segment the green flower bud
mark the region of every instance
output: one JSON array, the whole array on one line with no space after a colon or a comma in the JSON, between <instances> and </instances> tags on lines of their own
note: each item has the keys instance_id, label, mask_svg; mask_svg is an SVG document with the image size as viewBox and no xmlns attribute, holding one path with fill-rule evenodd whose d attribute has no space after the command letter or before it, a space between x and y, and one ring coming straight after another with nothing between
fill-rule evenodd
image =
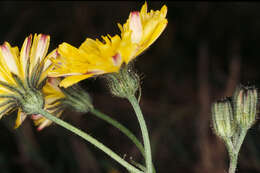
<instances>
[{"instance_id":1,"label":"green flower bud","mask_svg":"<svg viewBox=\"0 0 260 173\"><path fill-rule=\"evenodd\" d=\"M106 76L111 93L116 96L123 98L126 98L130 96L135 95L136 91L139 89L140 85L140 79L138 75L133 71L132 67L129 64L121 67L119 72L118 73L114 73L108 74Z\"/></svg>"},{"instance_id":2,"label":"green flower bud","mask_svg":"<svg viewBox=\"0 0 260 173\"><path fill-rule=\"evenodd\" d=\"M254 87L246 87L241 85L237 87L234 94L233 99L235 119L238 125L242 128L249 129L254 123L256 119L256 115L257 99L258 95L257 94L257 89Z\"/></svg>"},{"instance_id":3,"label":"green flower bud","mask_svg":"<svg viewBox=\"0 0 260 173\"><path fill-rule=\"evenodd\" d=\"M92 100L90 96L87 92L77 85L74 85L68 88L60 88L63 93L66 97L60 100L60 102L62 106L69 107L73 109L78 112L88 113L90 110L94 108L93 103L92 105Z\"/></svg>"},{"instance_id":4,"label":"green flower bud","mask_svg":"<svg viewBox=\"0 0 260 173\"><path fill-rule=\"evenodd\" d=\"M233 113L231 103L229 99L224 99L213 104L212 107L212 111L213 127L215 131L216 134L223 139L232 137L235 132L236 128L236 126L233 120Z\"/></svg>"}]
</instances>

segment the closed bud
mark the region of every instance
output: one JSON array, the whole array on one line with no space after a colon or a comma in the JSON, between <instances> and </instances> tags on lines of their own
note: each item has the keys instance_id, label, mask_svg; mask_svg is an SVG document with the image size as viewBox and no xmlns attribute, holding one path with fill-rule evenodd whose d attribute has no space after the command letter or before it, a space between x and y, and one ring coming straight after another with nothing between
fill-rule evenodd
<instances>
[{"instance_id":1,"label":"closed bud","mask_svg":"<svg viewBox=\"0 0 260 173\"><path fill-rule=\"evenodd\" d=\"M68 88L61 88L61 89L63 93L66 97L60 101L62 106L63 104L65 107L69 107L73 109L78 112L86 113L90 111L90 110L94 108L93 103L92 105L92 100L90 96L87 92L77 85L74 85Z\"/></svg>"},{"instance_id":2,"label":"closed bud","mask_svg":"<svg viewBox=\"0 0 260 173\"><path fill-rule=\"evenodd\" d=\"M213 104L212 107L212 111L213 127L215 131L215 133L223 139L232 137L235 132L236 128L236 126L233 119L233 113L231 103L229 99L224 99Z\"/></svg>"},{"instance_id":3,"label":"closed bud","mask_svg":"<svg viewBox=\"0 0 260 173\"><path fill-rule=\"evenodd\" d=\"M257 89L254 87L246 87L241 85L236 88L234 96L233 96L235 119L238 125L242 128L244 128L249 129L254 123L256 119L256 115L257 99L258 95L257 94Z\"/></svg>"}]
</instances>

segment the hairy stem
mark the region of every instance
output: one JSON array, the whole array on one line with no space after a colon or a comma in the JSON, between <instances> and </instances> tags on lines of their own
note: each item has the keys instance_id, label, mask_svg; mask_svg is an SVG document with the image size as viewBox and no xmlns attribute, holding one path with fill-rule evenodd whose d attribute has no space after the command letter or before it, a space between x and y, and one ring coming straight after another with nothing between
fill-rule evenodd
<instances>
[{"instance_id":1,"label":"hairy stem","mask_svg":"<svg viewBox=\"0 0 260 173\"><path fill-rule=\"evenodd\" d=\"M236 140L232 142L230 139L228 139L226 140L226 144L229 154L230 159L229 168L229 173L235 173L237 165L238 157L239 152L245 137L247 132L247 129L241 129L239 134L236 138Z\"/></svg>"},{"instance_id":2,"label":"hairy stem","mask_svg":"<svg viewBox=\"0 0 260 173\"><path fill-rule=\"evenodd\" d=\"M119 122L105 114L95 109L91 109L90 112L94 115L110 124L118 129L128 137L136 146L140 151L145 158L145 156L144 148L141 142L139 142L139 141L132 132Z\"/></svg>"},{"instance_id":3,"label":"hairy stem","mask_svg":"<svg viewBox=\"0 0 260 173\"><path fill-rule=\"evenodd\" d=\"M229 169L229 173L235 173L235 172L237 165L238 154L236 153L232 153L231 155L230 153L230 158Z\"/></svg>"},{"instance_id":4,"label":"hairy stem","mask_svg":"<svg viewBox=\"0 0 260 173\"><path fill-rule=\"evenodd\" d=\"M92 144L104 152L119 163L131 172L138 173L144 173L127 162L118 155L112 151L112 150L107 147L91 136L79 129L64 121L52 115L48 112L44 110L38 110L38 112L36 113L43 115L43 116L59 125L76 134Z\"/></svg>"},{"instance_id":5,"label":"hairy stem","mask_svg":"<svg viewBox=\"0 0 260 173\"><path fill-rule=\"evenodd\" d=\"M145 153L146 171L148 173L152 173L153 171L151 149L150 143L149 136L146 124L141 110L138 102L134 95L130 96L128 96L128 99L134 109L135 112L141 129L144 145Z\"/></svg>"}]
</instances>

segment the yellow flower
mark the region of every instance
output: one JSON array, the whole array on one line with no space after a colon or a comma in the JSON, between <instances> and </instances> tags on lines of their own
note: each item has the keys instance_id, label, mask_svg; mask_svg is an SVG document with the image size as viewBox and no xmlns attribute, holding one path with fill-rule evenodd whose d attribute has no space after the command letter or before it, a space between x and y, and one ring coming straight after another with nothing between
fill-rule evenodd
<instances>
[{"instance_id":1,"label":"yellow flower","mask_svg":"<svg viewBox=\"0 0 260 173\"><path fill-rule=\"evenodd\" d=\"M58 77L62 76L67 77L61 81L60 86L68 87L82 80L90 77L94 75L115 72L117 72L120 67L122 63L121 56L117 52L118 45L119 45L121 40L118 35L111 37L109 35L106 37L102 37L106 43L103 43L98 40L95 41L89 38L83 43L79 49L76 48L66 43L61 44L58 49L58 53L61 55L51 61L55 64L54 68L49 74L50 77Z\"/></svg>"},{"instance_id":2,"label":"yellow flower","mask_svg":"<svg viewBox=\"0 0 260 173\"><path fill-rule=\"evenodd\" d=\"M56 116L56 117L60 117L64 109L61 107L61 103L60 100L65 97L65 96L58 86L60 79L56 78L48 78L46 85L43 88L43 92L45 100L45 105L44 109L48 111L50 113ZM51 125L52 121L39 114L35 115L32 115L31 118L34 122L35 125L38 126L37 130L39 131L48 126Z\"/></svg>"},{"instance_id":3,"label":"yellow flower","mask_svg":"<svg viewBox=\"0 0 260 173\"><path fill-rule=\"evenodd\" d=\"M66 43L59 45L58 50L59 56L55 59L52 60L55 67L48 75L52 77L66 77L61 81L60 85L66 88L80 81L93 76L108 73L118 72L123 62L127 64L133 59L150 46L159 36L165 28L167 24L166 14L168 9L164 5L160 11L155 11L151 10L151 12L147 13L147 5L145 2L140 12L131 12L127 21L123 26L119 24L118 25L121 31L121 38L118 34L112 37L110 35L106 36L102 36L103 42L99 41L98 39L94 40L87 38L78 49Z\"/></svg>"},{"instance_id":4,"label":"yellow flower","mask_svg":"<svg viewBox=\"0 0 260 173\"><path fill-rule=\"evenodd\" d=\"M19 108L15 126L16 128L23 122L27 115L23 112L22 107L27 106L22 104L26 102L25 100L31 99L29 95L35 91L31 91L41 89L46 80L47 74L51 67L51 61L49 60L50 56L55 56L56 50L52 52L46 57L47 52L48 50L50 37L46 35L40 34L39 35L35 34L33 39L31 35L26 38L23 44L22 48L20 53L18 47L11 47L9 43L7 42L0 46L0 118L9 112L13 111L17 108Z\"/></svg>"},{"instance_id":5,"label":"yellow flower","mask_svg":"<svg viewBox=\"0 0 260 173\"><path fill-rule=\"evenodd\" d=\"M127 63L133 59L148 48L161 34L167 25L168 22L166 18L167 10L167 9L166 5L163 6L159 12L159 10L147 12L147 4L145 1L145 3L142 7L140 12L136 11L135 12L131 12L128 19L124 25L118 24L119 27L121 31L121 36L122 42L120 46L120 53L126 63Z\"/></svg>"}]
</instances>

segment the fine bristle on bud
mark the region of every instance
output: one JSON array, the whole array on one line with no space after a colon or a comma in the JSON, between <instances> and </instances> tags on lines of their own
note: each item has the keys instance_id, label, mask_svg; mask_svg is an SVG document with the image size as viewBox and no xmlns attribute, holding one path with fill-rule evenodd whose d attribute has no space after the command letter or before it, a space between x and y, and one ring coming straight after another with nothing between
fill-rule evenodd
<instances>
[{"instance_id":1,"label":"fine bristle on bud","mask_svg":"<svg viewBox=\"0 0 260 173\"><path fill-rule=\"evenodd\" d=\"M132 68L132 66L128 64L129 65L122 66L119 72L117 73L108 74L107 73L106 78L108 82L108 85L112 94L118 97L125 98L135 95L136 91L139 89L140 85L140 78L137 74Z\"/></svg>"},{"instance_id":2,"label":"fine bristle on bud","mask_svg":"<svg viewBox=\"0 0 260 173\"><path fill-rule=\"evenodd\" d=\"M233 113L231 103L229 99L224 99L220 101L218 101L212 105L212 112L213 126L215 131L217 135L224 139L232 137L236 129L235 122L234 124L233 117Z\"/></svg>"},{"instance_id":3,"label":"fine bristle on bud","mask_svg":"<svg viewBox=\"0 0 260 173\"><path fill-rule=\"evenodd\" d=\"M246 87L241 85L236 88L233 98L234 110L235 115L235 119L238 125L242 128L244 128L249 129L254 123L256 119L257 109L257 102L258 96L257 89L254 87Z\"/></svg>"}]
</instances>

